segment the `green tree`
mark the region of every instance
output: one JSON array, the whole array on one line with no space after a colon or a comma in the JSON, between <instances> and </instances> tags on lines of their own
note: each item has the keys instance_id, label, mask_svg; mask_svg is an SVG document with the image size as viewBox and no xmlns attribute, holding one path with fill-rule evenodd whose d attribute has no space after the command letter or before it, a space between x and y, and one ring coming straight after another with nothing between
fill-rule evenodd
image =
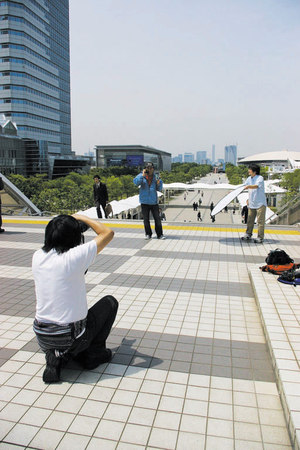
<instances>
[{"instance_id":1,"label":"green tree","mask_svg":"<svg viewBox=\"0 0 300 450\"><path fill-rule=\"evenodd\" d=\"M119 200L119 198L122 198L122 190L123 186L121 181L120 178L118 178L114 176L111 176L107 178L105 182L107 187L110 202L112 200Z\"/></svg>"}]
</instances>

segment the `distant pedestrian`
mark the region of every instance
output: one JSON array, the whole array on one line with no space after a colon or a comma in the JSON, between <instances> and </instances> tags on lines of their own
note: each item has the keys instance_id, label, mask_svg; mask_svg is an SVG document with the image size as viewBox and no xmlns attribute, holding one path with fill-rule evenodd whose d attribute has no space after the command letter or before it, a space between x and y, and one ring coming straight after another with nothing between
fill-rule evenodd
<instances>
[{"instance_id":1,"label":"distant pedestrian","mask_svg":"<svg viewBox=\"0 0 300 450\"><path fill-rule=\"evenodd\" d=\"M0 233L6 232L4 231L6 230L2 228L2 221L1 204L1 194L0 197ZM4 184L1 176L0 178L0 191L4 189Z\"/></svg>"},{"instance_id":2,"label":"distant pedestrian","mask_svg":"<svg viewBox=\"0 0 300 450\"><path fill-rule=\"evenodd\" d=\"M184 194L184 200L186 200L186 194Z\"/></svg>"},{"instance_id":3,"label":"distant pedestrian","mask_svg":"<svg viewBox=\"0 0 300 450\"><path fill-rule=\"evenodd\" d=\"M216 216L212 215L211 216L212 223L216 222L215 221L215 217Z\"/></svg>"},{"instance_id":4,"label":"distant pedestrian","mask_svg":"<svg viewBox=\"0 0 300 450\"><path fill-rule=\"evenodd\" d=\"M197 215L197 219L198 221L202 221L201 212L199 211Z\"/></svg>"},{"instance_id":5,"label":"distant pedestrian","mask_svg":"<svg viewBox=\"0 0 300 450\"><path fill-rule=\"evenodd\" d=\"M130 211L128 211L127 218L127 219L131 219L131 215Z\"/></svg>"},{"instance_id":6,"label":"distant pedestrian","mask_svg":"<svg viewBox=\"0 0 300 450\"><path fill-rule=\"evenodd\" d=\"M161 208L159 208L159 216L161 220L162 221L166 221L166 216L164 212L163 212Z\"/></svg>"},{"instance_id":7,"label":"distant pedestrian","mask_svg":"<svg viewBox=\"0 0 300 450\"><path fill-rule=\"evenodd\" d=\"M248 201L247 199L247 204L243 206L241 214L243 219L243 223L247 224L248 216Z\"/></svg>"},{"instance_id":8,"label":"distant pedestrian","mask_svg":"<svg viewBox=\"0 0 300 450\"><path fill-rule=\"evenodd\" d=\"M202 202L201 198L199 198L199 206L201 206Z\"/></svg>"},{"instance_id":9,"label":"distant pedestrian","mask_svg":"<svg viewBox=\"0 0 300 450\"><path fill-rule=\"evenodd\" d=\"M108 194L106 185L100 181L100 179L99 175L95 175L94 178L94 184L93 188L95 207L96 205L97 216L98 218L102 218L102 214L100 206L101 206L104 212L105 216L107 219L107 215L105 211L105 208L108 201Z\"/></svg>"},{"instance_id":10,"label":"distant pedestrian","mask_svg":"<svg viewBox=\"0 0 300 450\"><path fill-rule=\"evenodd\" d=\"M236 210L235 204L233 207L233 214L235 214Z\"/></svg>"},{"instance_id":11,"label":"distant pedestrian","mask_svg":"<svg viewBox=\"0 0 300 450\"><path fill-rule=\"evenodd\" d=\"M211 202L210 207L210 211L212 212L214 208L214 204L215 203Z\"/></svg>"},{"instance_id":12,"label":"distant pedestrian","mask_svg":"<svg viewBox=\"0 0 300 450\"><path fill-rule=\"evenodd\" d=\"M203 197L204 196L204 192L202 190L201 196Z\"/></svg>"},{"instance_id":13,"label":"distant pedestrian","mask_svg":"<svg viewBox=\"0 0 300 450\"><path fill-rule=\"evenodd\" d=\"M228 214L228 206L225 206L224 210L226 214L227 212Z\"/></svg>"}]
</instances>

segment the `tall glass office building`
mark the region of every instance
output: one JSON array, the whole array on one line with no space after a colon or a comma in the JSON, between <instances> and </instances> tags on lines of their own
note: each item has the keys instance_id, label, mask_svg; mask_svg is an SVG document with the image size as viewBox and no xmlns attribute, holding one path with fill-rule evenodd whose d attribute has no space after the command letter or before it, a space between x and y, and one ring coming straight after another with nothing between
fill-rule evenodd
<instances>
[{"instance_id":1,"label":"tall glass office building","mask_svg":"<svg viewBox=\"0 0 300 450\"><path fill-rule=\"evenodd\" d=\"M48 154L58 158L67 155L71 155L70 94L69 21L69 0L24 0L0 1L0 114L4 113L6 117L16 123L19 137L48 142Z\"/></svg>"},{"instance_id":2,"label":"tall glass office building","mask_svg":"<svg viewBox=\"0 0 300 450\"><path fill-rule=\"evenodd\" d=\"M235 145L231 145L229 146L225 146L225 164L228 163L230 163L234 165L237 165L237 146Z\"/></svg>"}]
</instances>

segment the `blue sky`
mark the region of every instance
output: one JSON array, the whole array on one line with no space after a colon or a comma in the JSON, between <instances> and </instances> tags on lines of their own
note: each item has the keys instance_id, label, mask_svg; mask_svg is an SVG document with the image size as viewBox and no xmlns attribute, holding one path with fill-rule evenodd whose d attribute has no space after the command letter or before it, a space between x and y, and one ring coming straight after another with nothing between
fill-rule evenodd
<instances>
[{"instance_id":1,"label":"blue sky","mask_svg":"<svg viewBox=\"0 0 300 450\"><path fill-rule=\"evenodd\" d=\"M174 154L207 150L210 155L212 143L216 145L216 157L224 157L224 145L238 144L238 156L245 156L260 152L287 149L300 152L300 69L300 2L295 0L97 0L70 0L72 132L72 145L76 153L82 154L95 145L128 144L150 145Z\"/></svg>"}]
</instances>

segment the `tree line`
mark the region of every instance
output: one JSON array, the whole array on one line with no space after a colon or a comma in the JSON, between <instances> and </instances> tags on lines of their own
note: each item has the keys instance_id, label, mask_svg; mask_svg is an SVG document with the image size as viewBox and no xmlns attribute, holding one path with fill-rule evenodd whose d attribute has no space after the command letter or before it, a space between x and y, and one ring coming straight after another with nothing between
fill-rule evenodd
<instances>
[{"instance_id":1,"label":"tree line","mask_svg":"<svg viewBox=\"0 0 300 450\"><path fill-rule=\"evenodd\" d=\"M72 172L66 176L51 180L47 179L47 174L37 174L34 176L27 177L17 174L11 174L9 177L10 181L14 184L42 211L53 213L71 213L80 210L84 210L94 206L93 191L93 178L96 174L100 176L102 182L106 184L110 201L129 197L138 194L138 189L133 183L133 179L139 172L139 168L132 168L116 166L102 169L96 168L92 169L88 174L81 174L76 172ZM189 182L198 177L204 176L211 171L211 166L188 163L180 164L177 163L172 165L172 169L170 172L164 171L159 174L164 183L181 182Z\"/></svg>"},{"instance_id":2,"label":"tree line","mask_svg":"<svg viewBox=\"0 0 300 450\"><path fill-rule=\"evenodd\" d=\"M21 175L13 174L9 176L10 181L16 185L41 211L46 211L50 213L72 213L80 210L84 210L94 206L93 193L93 178L97 173L107 186L109 201L123 199L138 194L138 189L133 183L133 179L139 172L138 168L121 167L117 166L103 169L94 168L87 174L81 174L76 172L72 172L67 176L58 178L54 180L48 180L46 174L38 174L27 178ZM163 171L159 174L165 184L176 182L188 183L198 178L204 177L213 170L211 165L200 165L196 163L173 163L170 172ZM282 175L280 185L287 190L286 201L289 199L299 195L300 183L300 168L293 172ZM235 166L227 163L225 171L230 184L241 184L248 175L248 169L244 166ZM267 169L261 166L261 173L264 178L267 178Z\"/></svg>"}]
</instances>

